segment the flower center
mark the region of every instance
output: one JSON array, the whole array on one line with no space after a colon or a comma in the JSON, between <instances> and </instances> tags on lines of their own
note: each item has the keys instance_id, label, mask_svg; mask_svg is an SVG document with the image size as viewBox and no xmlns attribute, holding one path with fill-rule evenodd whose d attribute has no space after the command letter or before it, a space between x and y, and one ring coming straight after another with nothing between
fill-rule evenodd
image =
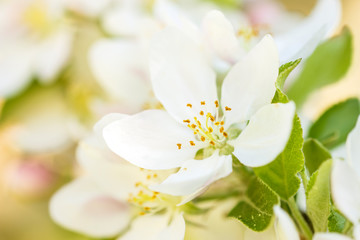
<instances>
[{"instance_id":1,"label":"flower center","mask_svg":"<svg viewBox=\"0 0 360 240\"><path fill-rule=\"evenodd\" d=\"M27 7L26 9L23 13L22 20L24 25L33 33L34 33L39 36L43 36L50 32L52 27L52 22L46 8L45 4L42 1L38 0L40 1L36 1Z\"/></svg>"},{"instance_id":2,"label":"flower center","mask_svg":"<svg viewBox=\"0 0 360 240\"><path fill-rule=\"evenodd\" d=\"M169 196L149 189L147 184L142 182L138 182L134 184L136 188L136 193L129 193L128 200L129 203L136 207L138 215L143 215L165 211L175 206L182 200L178 197ZM148 181L151 178L157 178L157 174L155 173L147 176Z\"/></svg>"},{"instance_id":3,"label":"flower center","mask_svg":"<svg viewBox=\"0 0 360 240\"><path fill-rule=\"evenodd\" d=\"M187 124L187 127L191 129L195 136L196 140L206 142L211 146L217 148L223 148L226 144L227 139L228 135L224 128L224 116L220 115L219 107L219 103L217 100L214 102L216 109L215 115L209 112L205 113L202 109L199 113L199 115L193 117L193 119L186 119L182 121ZM193 141L189 141L190 146L194 146L197 144ZM207 105L204 100L199 103L203 106ZM226 106L224 111L231 111L230 107ZM177 144L178 149L181 149L182 145L181 142ZM192 108L192 104L188 103L186 107Z\"/></svg>"}]
</instances>

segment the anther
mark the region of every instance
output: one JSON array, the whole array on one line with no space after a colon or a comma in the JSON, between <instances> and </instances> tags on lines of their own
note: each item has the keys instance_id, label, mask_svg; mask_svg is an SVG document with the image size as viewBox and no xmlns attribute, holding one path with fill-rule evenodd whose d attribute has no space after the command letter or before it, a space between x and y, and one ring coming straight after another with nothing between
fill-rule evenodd
<instances>
[{"instance_id":1,"label":"anther","mask_svg":"<svg viewBox=\"0 0 360 240\"><path fill-rule=\"evenodd\" d=\"M215 142L214 141L210 141L211 146L212 145L215 145Z\"/></svg>"},{"instance_id":2,"label":"anther","mask_svg":"<svg viewBox=\"0 0 360 240\"><path fill-rule=\"evenodd\" d=\"M146 211L148 211L152 208L148 207L144 207L145 212Z\"/></svg>"},{"instance_id":3,"label":"anther","mask_svg":"<svg viewBox=\"0 0 360 240\"><path fill-rule=\"evenodd\" d=\"M204 112L202 111L200 111L200 115L203 116L204 114Z\"/></svg>"},{"instance_id":4,"label":"anther","mask_svg":"<svg viewBox=\"0 0 360 240\"><path fill-rule=\"evenodd\" d=\"M210 126L208 129L211 134L213 131L213 130Z\"/></svg>"},{"instance_id":5,"label":"anther","mask_svg":"<svg viewBox=\"0 0 360 240\"><path fill-rule=\"evenodd\" d=\"M205 142L203 141L205 141L205 137L203 136L201 136L201 141Z\"/></svg>"},{"instance_id":6,"label":"anther","mask_svg":"<svg viewBox=\"0 0 360 240\"><path fill-rule=\"evenodd\" d=\"M220 125L220 122L215 122L216 127L217 126Z\"/></svg>"},{"instance_id":7,"label":"anther","mask_svg":"<svg viewBox=\"0 0 360 240\"><path fill-rule=\"evenodd\" d=\"M182 121L185 123L190 123L190 120L188 119Z\"/></svg>"},{"instance_id":8,"label":"anther","mask_svg":"<svg viewBox=\"0 0 360 240\"><path fill-rule=\"evenodd\" d=\"M219 130L221 134L222 132L223 134L224 129L223 125Z\"/></svg>"},{"instance_id":9,"label":"anther","mask_svg":"<svg viewBox=\"0 0 360 240\"><path fill-rule=\"evenodd\" d=\"M215 105L218 109L219 106L219 103L216 99L215 104Z\"/></svg>"},{"instance_id":10,"label":"anther","mask_svg":"<svg viewBox=\"0 0 360 240\"><path fill-rule=\"evenodd\" d=\"M140 212L139 214L143 216L143 215L147 214L144 212Z\"/></svg>"},{"instance_id":11,"label":"anther","mask_svg":"<svg viewBox=\"0 0 360 240\"><path fill-rule=\"evenodd\" d=\"M232 109L227 106L225 106L225 110L227 111L231 111Z\"/></svg>"},{"instance_id":12,"label":"anther","mask_svg":"<svg viewBox=\"0 0 360 240\"><path fill-rule=\"evenodd\" d=\"M200 101L201 105L205 105L205 101L201 101L201 103Z\"/></svg>"},{"instance_id":13,"label":"anther","mask_svg":"<svg viewBox=\"0 0 360 240\"><path fill-rule=\"evenodd\" d=\"M190 141L190 145L193 146L195 146L195 143L192 141Z\"/></svg>"},{"instance_id":14,"label":"anther","mask_svg":"<svg viewBox=\"0 0 360 240\"><path fill-rule=\"evenodd\" d=\"M141 184L141 182L136 182L135 185L135 187L139 187Z\"/></svg>"},{"instance_id":15,"label":"anther","mask_svg":"<svg viewBox=\"0 0 360 240\"><path fill-rule=\"evenodd\" d=\"M224 125L224 121L221 121L220 124L223 125Z\"/></svg>"},{"instance_id":16,"label":"anther","mask_svg":"<svg viewBox=\"0 0 360 240\"><path fill-rule=\"evenodd\" d=\"M190 108L192 108L192 104L187 104L186 106Z\"/></svg>"},{"instance_id":17,"label":"anther","mask_svg":"<svg viewBox=\"0 0 360 240\"><path fill-rule=\"evenodd\" d=\"M148 180L151 179L151 175L147 175L147 178Z\"/></svg>"},{"instance_id":18,"label":"anther","mask_svg":"<svg viewBox=\"0 0 360 240\"><path fill-rule=\"evenodd\" d=\"M153 177L156 178L159 176L155 173L154 175L153 173Z\"/></svg>"},{"instance_id":19,"label":"anther","mask_svg":"<svg viewBox=\"0 0 360 240\"><path fill-rule=\"evenodd\" d=\"M178 143L177 146L180 151L182 144Z\"/></svg>"},{"instance_id":20,"label":"anther","mask_svg":"<svg viewBox=\"0 0 360 240\"><path fill-rule=\"evenodd\" d=\"M223 132L223 136L226 137L228 137L228 134L225 132Z\"/></svg>"},{"instance_id":21,"label":"anther","mask_svg":"<svg viewBox=\"0 0 360 240\"><path fill-rule=\"evenodd\" d=\"M195 126L197 125L193 124L190 126L195 129L197 127Z\"/></svg>"}]
</instances>

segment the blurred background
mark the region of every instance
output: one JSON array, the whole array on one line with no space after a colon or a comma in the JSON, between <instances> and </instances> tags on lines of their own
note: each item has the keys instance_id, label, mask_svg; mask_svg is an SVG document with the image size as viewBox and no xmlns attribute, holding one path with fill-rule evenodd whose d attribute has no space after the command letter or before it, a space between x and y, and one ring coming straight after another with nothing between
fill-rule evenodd
<instances>
[{"instance_id":1,"label":"blurred background","mask_svg":"<svg viewBox=\"0 0 360 240\"><path fill-rule=\"evenodd\" d=\"M2 105L0 133L0 240L40 240L44 239L55 240L61 239L74 240L92 239L65 230L53 223L48 214L48 201L51 195L61 186L72 179L80 171L75 164L75 154L76 142L84 136L98 118L108 112L117 111L127 112L128 106L114 106L111 100L105 102L100 98L92 99L91 109L88 104L90 96L102 96L103 92L99 91L99 87L94 78L93 73L87 65L87 50L99 37L104 35L96 19L89 20L89 16L74 13L72 23L77 25L76 37L70 59L72 65L63 72L56 83L48 84L43 87L36 83L32 84L21 94L8 100L0 99L0 109ZM360 97L360 15L360 0L342 0L343 12L341 24L338 28L337 33L345 26L349 27L353 35L354 48L352 66L346 75L340 82L327 86L312 94L305 104L303 110L310 119L315 119L328 107L351 96ZM315 4L315 0L280 0L287 10L308 14ZM71 113L73 112L79 113L75 118ZM147 101L147 104L156 104L156 102ZM39 122L37 118L41 118L44 122Z\"/></svg>"}]
</instances>

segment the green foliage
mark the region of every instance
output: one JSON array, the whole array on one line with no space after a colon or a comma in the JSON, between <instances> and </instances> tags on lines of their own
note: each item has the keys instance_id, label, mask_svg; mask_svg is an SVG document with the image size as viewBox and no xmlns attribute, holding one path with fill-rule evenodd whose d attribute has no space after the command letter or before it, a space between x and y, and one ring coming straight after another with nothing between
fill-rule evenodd
<instances>
[{"instance_id":1,"label":"green foliage","mask_svg":"<svg viewBox=\"0 0 360 240\"><path fill-rule=\"evenodd\" d=\"M298 60L284 64L279 68L279 74L277 80L275 84L276 87L276 91L272 101L272 103L285 103L289 102L289 100L285 93L282 91L286 79L289 75L296 67L301 61L301 59L298 59Z\"/></svg>"},{"instance_id":2,"label":"green foliage","mask_svg":"<svg viewBox=\"0 0 360 240\"><path fill-rule=\"evenodd\" d=\"M300 180L296 174L303 169L304 163L304 157L302 151L303 141L302 130L300 120L297 116L294 119L294 124L293 129L288 142L283 152L279 154L277 158L272 162L264 167L254 168L255 173L262 180L274 191L283 199L287 200L295 194L300 186Z\"/></svg>"},{"instance_id":3,"label":"green foliage","mask_svg":"<svg viewBox=\"0 0 360 240\"><path fill-rule=\"evenodd\" d=\"M344 28L341 34L338 36L328 40L317 47L313 54L305 62L303 70L291 87L287 93L290 99L294 100L299 107L305 100L307 96L312 92L317 89L329 84L334 83L341 79L346 73L351 65L352 53L352 35L348 28Z\"/></svg>"},{"instance_id":4,"label":"green foliage","mask_svg":"<svg viewBox=\"0 0 360 240\"><path fill-rule=\"evenodd\" d=\"M279 200L275 193L272 191L254 175L252 179L249 183L248 188L245 195L246 197L237 204L231 211L228 216L233 217L239 220L252 230L257 231L262 231L266 229L269 225L271 221L273 214L273 206L279 202Z\"/></svg>"},{"instance_id":5,"label":"green foliage","mask_svg":"<svg viewBox=\"0 0 360 240\"><path fill-rule=\"evenodd\" d=\"M330 153L318 140L314 139L310 139L306 140L303 147L303 151L305 158L305 164L307 169L308 169L310 176L319 168L321 164L327 160L332 158Z\"/></svg>"},{"instance_id":6,"label":"green foliage","mask_svg":"<svg viewBox=\"0 0 360 240\"><path fill-rule=\"evenodd\" d=\"M279 69L279 74L276 83L276 87L279 89L283 89L283 88L285 81L289 75L300 63L302 59L301 58L294 61L290 62L287 63L282 65Z\"/></svg>"},{"instance_id":7,"label":"green foliage","mask_svg":"<svg viewBox=\"0 0 360 240\"><path fill-rule=\"evenodd\" d=\"M352 98L340 103L333 106L327 110L321 116L311 127L309 131L308 136L312 138L315 138L321 142L327 148L331 149L345 142L348 134L355 127L357 119L360 113L360 108L359 99Z\"/></svg>"},{"instance_id":8,"label":"green foliage","mask_svg":"<svg viewBox=\"0 0 360 240\"><path fill-rule=\"evenodd\" d=\"M254 169L255 174L283 199L286 200L293 196L297 191L300 186L300 180L296 174L303 169L304 161L304 157L302 151L303 141L303 133L299 117L295 115L293 128L288 142L282 153L278 155L276 159L268 165ZM282 65L279 70L279 75L276 84L276 92L272 102L275 103L285 103L289 102L288 97L283 93L281 89L287 77L296 66L300 63L301 59Z\"/></svg>"},{"instance_id":9,"label":"green foliage","mask_svg":"<svg viewBox=\"0 0 360 240\"><path fill-rule=\"evenodd\" d=\"M328 230L331 232L344 233L346 228L352 224L340 213L334 209L332 207L328 221Z\"/></svg>"},{"instance_id":10,"label":"green foliage","mask_svg":"<svg viewBox=\"0 0 360 240\"><path fill-rule=\"evenodd\" d=\"M328 160L321 165L318 171L315 172L311 177L307 187L306 195L307 213L311 221L316 232L326 232L328 224L328 220L330 213L331 208L330 195L330 176L332 164L332 160Z\"/></svg>"}]
</instances>

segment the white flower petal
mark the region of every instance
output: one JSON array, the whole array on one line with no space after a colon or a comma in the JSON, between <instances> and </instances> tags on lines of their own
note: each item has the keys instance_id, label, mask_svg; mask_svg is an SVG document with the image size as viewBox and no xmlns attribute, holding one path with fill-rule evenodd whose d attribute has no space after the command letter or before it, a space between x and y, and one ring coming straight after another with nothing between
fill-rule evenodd
<instances>
[{"instance_id":1,"label":"white flower petal","mask_svg":"<svg viewBox=\"0 0 360 240\"><path fill-rule=\"evenodd\" d=\"M339 160L334 160L331 178L332 199L333 199L335 205L351 222L356 223L360 220L360 184L359 179L356 173L346 162Z\"/></svg>"},{"instance_id":2,"label":"white flower petal","mask_svg":"<svg viewBox=\"0 0 360 240\"><path fill-rule=\"evenodd\" d=\"M275 92L275 84L278 74L279 63L277 50L274 42L271 36L267 34L258 45L253 48L247 56L236 64L230 71L224 81L222 88L222 98L221 100L223 107L227 106L233 109L226 113L226 122L227 126L236 123L248 120L257 110L266 104L270 104Z\"/></svg>"},{"instance_id":3,"label":"white flower petal","mask_svg":"<svg viewBox=\"0 0 360 240\"><path fill-rule=\"evenodd\" d=\"M117 1L104 15L102 19L102 24L104 29L108 32L114 35L123 36L139 36L142 32L145 26L149 20L151 21L149 17L145 15L142 11L143 6L141 1L137 1L131 0L133 1Z\"/></svg>"},{"instance_id":4,"label":"white flower petal","mask_svg":"<svg viewBox=\"0 0 360 240\"><path fill-rule=\"evenodd\" d=\"M34 68L35 74L39 77L39 81L46 83L50 82L55 80L56 75L60 72L66 63L70 55L72 47L73 35L71 29L66 29L59 31L55 34L44 41L39 47L36 59L34 59Z\"/></svg>"},{"instance_id":5,"label":"white flower petal","mask_svg":"<svg viewBox=\"0 0 360 240\"><path fill-rule=\"evenodd\" d=\"M2 56L0 56L0 74L1 78L0 85L0 97L5 98L13 96L17 94L22 90L30 83L32 75L32 51L28 50L26 45L24 49L18 49L12 46L5 46L0 48L1 53L2 51Z\"/></svg>"},{"instance_id":6,"label":"white flower petal","mask_svg":"<svg viewBox=\"0 0 360 240\"><path fill-rule=\"evenodd\" d=\"M347 138L346 146L347 154L347 159L349 163L357 173L360 178L360 130L360 116L357 121L357 123L355 127L349 134Z\"/></svg>"},{"instance_id":7,"label":"white flower petal","mask_svg":"<svg viewBox=\"0 0 360 240\"><path fill-rule=\"evenodd\" d=\"M279 206L275 206L274 208L274 212L277 219L276 223L275 223L277 238L279 240L300 240L299 234L295 225L293 221L287 213Z\"/></svg>"},{"instance_id":8,"label":"white flower petal","mask_svg":"<svg viewBox=\"0 0 360 240\"><path fill-rule=\"evenodd\" d=\"M242 132L238 138L231 143L235 149L233 154L244 164L251 167L257 167L265 165L272 161L282 152L286 145L293 127L293 122L295 111L295 104L291 102L286 104L269 104L260 109L250 120L249 124Z\"/></svg>"},{"instance_id":9,"label":"white flower petal","mask_svg":"<svg viewBox=\"0 0 360 240\"><path fill-rule=\"evenodd\" d=\"M181 213L175 216L169 225L169 215L149 215L141 216L134 220L131 226L131 229L122 236L117 239L119 240L137 240L141 239L152 240L166 240L170 239L175 240L180 240L184 239L185 229L185 222Z\"/></svg>"},{"instance_id":10,"label":"white flower petal","mask_svg":"<svg viewBox=\"0 0 360 240\"><path fill-rule=\"evenodd\" d=\"M316 233L313 238L313 240L353 240L349 237L348 237L345 235L340 234L336 233Z\"/></svg>"},{"instance_id":11,"label":"white flower petal","mask_svg":"<svg viewBox=\"0 0 360 240\"><path fill-rule=\"evenodd\" d=\"M185 119L193 118L199 114L200 110L204 110L208 112L214 113L215 108L214 101L217 100L216 83L216 77L214 72L207 63L205 56L194 42L179 30L172 28L168 28L155 36L152 42L150 54L150 66L151 78L155 95L160 101L171 115L177 120L181 122ZM205 101L207 106L201 106L200 102ZM192 108L187 107L187 104L192 104Z\"/></svg>"},{"instance_id":12,"label":"white flower petal","mask_svg":"<svg viewBox=\"0 0 360 240\"><path fill-rule=\"evenodd\" d=\"M360 240L360 224L358 223L357 222L354 226L353 235L355 240Z\"/></svg>"},{"instance_id":13,"label":"white flower petal","mask_svg":"<svg viewBox=\"0 0 360 240\"><path fill-rule=\"evenodd\" d=\"M146 178L146 174L137 167L128 163L113 153L96 138L91 137L80 142L76 152L77 159L80 165L87 175L91 176L94 181L106 192L120 199L127 199L130 193L135 193L135 184L138 182L145 182Z\"/></svg>"},{"instance_id":14,"label":"white flower petal","mask_svg":"<svg viewBox=\"0 0 360 240\"><path fill-rule=\"evenodd\" d=\"M185 221L182 215L183 214L179 214L173 218L169 226L162 231L159 235L157 239L160 240L170 240L168 239L177 240L183 240L185 235Z\"/></svg>"},{"instance_id":15,"label":"white flower petal","mask_svg":"<svg viewBox=\"0 0 360 240\"><path fill-rule=\"evenodd\" d=\"M176 196L184 196L192 194L196 192L209 185L220 178L224 177L228 175L232 172L232 159L230 155L226 156L219 156L217 152L210 157L202 160L196 160L192 159L185 162L177 173L170 175L165 181L158 185L154 185L150 187L152 190Z\"/></svg>"},{"instance_id":16,"label":"white flower petal","mask_svg":"<svg viewBox=\"0 0 360 240\"><path fill-rule=\"evenodd\" d=\"M202 40L200 34L198 27L194 23L190 21L190 17L186 15L190 12L182 10L175 2L165 0L159 0L155 2L153 9L154 15L158 21L167 26L175 27L180 30L193 40L198 43Z\"/></svg>"},{"instance_id":17,"label":"white flower petal","mask_svg":"<svg viewBox=\"0 0 360 240\"><path fill-rule=\"evenodd\" d=\"M194 139L193 132L183 125L175 121L167 112L160 110L148 110L112 123L104 128L103 135L106 143L111 150L128 161L137 166L147 169L155 170L176 168L181 166L185 160L192 159L197 151L202 147L202 142L196 143L196 146L190 146L189 141ZM179 150L177 144L183 144Z\"/></svg>"},{"instance_id":18,"label":"white flower petal","mask_svg":"<svg viewBox=\"0 0 360 240\"><path fill-rule=\"evenodd\" d=\"M100 40L91 47L89 57L89 62L92 71L97 81L100 85L112 98L123 101L138 110L141 110L145 103L150 98L151 89L150 76L148 71L147 58L147 53L142 49L141 45L133 41L127 40Z\"/></svg>"},{"instance_id":19,"label":"white flower petal","mask_svg":"<svg viewBox=\"0 0 360 240\"><path fill-rule=\"evenodd\" d=\"M239 43L235 35L235 31L232 25L226 18L222 12L215 10L208 12L203 21L204 40L208 44L209 48L215 52L215 54L225 61L233 64L240 58L242 54Z\"/></svg>"},{"instance_id":20,"label":"white flower petal","mask_svg":"<svg viewBox=\"0 0 360 240\"><path fill-rule=\"evenodd\" d=\"M99 139L103 139L103 130L106 126L115 121L120 120L124 118L130 116L126 114L116 113L110 113L101 118L94 126L93 128L94 132Z\"/></svg>"},{"instance_id":21,"label":"white flower petal","mask_svg":"<svg viewBox=\"0 0 360 240\"><path fill-rule=\"evenodd\" d=\"M127 226L131 219L131 213L128 205L126 201L119 201L106 194L90 179L86 177L82 177L72 182L61 189L52 197L49 208L52 219L57 223L65 228L98 238L108 237L112 237L121 231Z\"/></svg>"},{"instance_id":22,"label":"white flower petal","mask_svg":"<svg viewBox=\"0 0 360 240\"><path fill-rule=\"evenodd\" d=\"M279 35L275 38L281 58L281 64L299 58L306 58L312 53L320 42L331 35L338 25L341 19L341 4L339 0L318 0L318 3L310 15L301 23L297 26L283 34Z\"/></svg>"}]
</instances>

